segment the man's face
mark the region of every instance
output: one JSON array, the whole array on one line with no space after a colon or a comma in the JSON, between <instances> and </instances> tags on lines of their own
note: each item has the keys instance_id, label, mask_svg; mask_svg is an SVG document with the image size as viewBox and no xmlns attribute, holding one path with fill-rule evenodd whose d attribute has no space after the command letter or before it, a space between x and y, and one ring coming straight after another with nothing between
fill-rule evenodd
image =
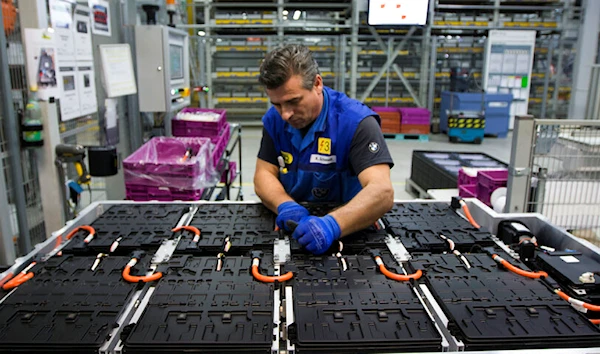
<instances>
[{"instance_id":1,"label":"man's face","mask_svg":"<svg viewBox=\"0 0 600 354\"><path fill-rule=\"evenodd\" d=\"M323 90L323 84L321 76L317 74L314 85L309 89L304 88L301 75L294 75L287 80L283 85L275 89L266 89L266 92L269 97L271 102L284 120L296 129L301 129L306 127L314 121L318 116L322 108L323 100L322 92Z\"/></svg>"}]
</instances>

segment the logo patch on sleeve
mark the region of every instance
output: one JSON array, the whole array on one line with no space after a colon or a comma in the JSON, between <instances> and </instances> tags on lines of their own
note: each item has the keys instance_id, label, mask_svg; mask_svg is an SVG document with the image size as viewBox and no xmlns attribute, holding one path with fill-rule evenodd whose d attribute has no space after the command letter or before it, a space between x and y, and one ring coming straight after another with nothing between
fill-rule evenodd
<instances>
[{"instance_id":1,"label":"logo patch on sleeve","mask_svg":"<svg viewBox=\"0 0 600 354\"><path fill-rule=\"evenodd\" d=\"M322 137L318 138L318 152L319 154L323 154L330 155L331 153L331 139L329 138L320 138Z\"/></svg>"},{"instance_id":2,"label":"logo patch on sleeve","mask_svg":"<svg viewBox=\"0 0 600 354\"><path fill-rule=\"evenodd\" d=\"M371 153L377 153L380 149L380 147L378 143L376 142L371 142L370 144L369 142L368 148Z\"/></svg>"}]
</instances>

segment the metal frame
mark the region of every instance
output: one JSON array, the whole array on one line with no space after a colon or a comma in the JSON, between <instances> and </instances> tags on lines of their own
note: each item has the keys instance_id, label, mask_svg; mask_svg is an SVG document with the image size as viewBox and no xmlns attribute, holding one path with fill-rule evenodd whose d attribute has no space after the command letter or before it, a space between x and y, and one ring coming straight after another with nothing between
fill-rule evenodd
<instances>
[{"instance_id":1,"label":"metal frame","mask_svg":"<svg viewBox=\"0 0 600 354\"><path fill-rule=\"evenodd\" d=\"M600 262L600 248L595 246L584 240L579 239L552 225L540 214L532 213L498 214L476 199L465 199L473 216L483 228L493 234L502 220L516 220L526 223L530 229L543 244L559 249L574 249ZM0 280L10 274L15 274L36 258L44 260L56 253L59 249L54 249L56 238L78 226L92 223L96 218L113 205L162 205L166 204L187 205L191 208L180 220L178 225L188 225L197 211L204 205L221 204L201 201L188 203L184 202L158 203L153 202L107 201L90 204L71 224L53 233L53 236L42 244L36 246L34 250L24 257L20 258L10 269L0 275ZM129 324L136 322L143 313L156 287L146 283L123 307L124 309L117 321L120 325L112 331L110 336L100 349L101 354L122 353L123 345L120 339L120 333ZM464 344L453 336L447 329L448 319L426 285L417 283L413 290L429 315L434 321L436 328L441 335L442 352L464 352ZM278 293L284 288L284 302L282 307L276 306L274 313L275 330L281 330L281 340L285 340L285 347L272 346L273 352L278 348L281 352L294 353L295 349L287 335L287 328L294 323L293 308L293 289L288 286L283 288L279 287ZM543 353L548 354L571 353L575 354L592 353L600 353L600 347L593 348L568 348L535 350L527 349L504 351L475 351L474 354L518 354ZM178 239L166 241L159 249L152 259L152 268L168 260L176 246ZM284 241L274 244L274 253L278 254L277 264L285 262L289 253L289 244ZM256 202L225 202L225 204L259 204ZM402 248L393 248L402 260ZM413 200L399 200L395 202L413 203L417 201ZM422 203L436 203L436 201L418 201Z\"/></svg>"},{"instance_id":2,"label":"metal frame","mask_svg":"<svg viewBox=\"0 0 600 354\"><path fill-rule=\"evenodd\" d=\"M543 125L580 126L587 126L600 128L600 120L579 120L547 119L535 119L531 116L517 116L515 119L515 128L512 143L511 157L509 167L509 173L507 185L507 196L505 210L507 212L526 212L531 198L531 180L534 157L534 148L537 142L536 137L537 127Z\"/></svg>"}]
</instances>

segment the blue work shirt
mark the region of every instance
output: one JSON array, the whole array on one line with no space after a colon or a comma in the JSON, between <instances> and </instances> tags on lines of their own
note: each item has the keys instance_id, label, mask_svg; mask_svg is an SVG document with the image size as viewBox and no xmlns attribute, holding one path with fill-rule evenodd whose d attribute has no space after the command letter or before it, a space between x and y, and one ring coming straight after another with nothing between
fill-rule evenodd
<instances>
[{"instance_id":1,"label":"blue work shirt","mask_svg":"<svg viewBox=\"0 0 600 354\"><path fill-rule=\"evenodd\" d=\"M323 94L324 98L323 107L318 117L305 135L284 121L275 108L271 107L263 117L263 125L273 140L275 148L283 159L285 165L280 168L279 178L286 192L295 200L299 202L330 202L345 203L352 199L362 188L357 176L352 173L348 159L354 134L360 122L368 116L374 116L379 122L379 116L364 104L360 102L349 98L344 94L324 86Z\"/></svg>"}]
</instances>

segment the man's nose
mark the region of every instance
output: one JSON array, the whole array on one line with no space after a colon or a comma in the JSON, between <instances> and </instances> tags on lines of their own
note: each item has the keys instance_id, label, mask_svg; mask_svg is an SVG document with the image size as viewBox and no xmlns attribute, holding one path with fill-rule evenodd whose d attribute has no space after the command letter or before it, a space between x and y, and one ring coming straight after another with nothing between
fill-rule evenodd
<instances>
[{"instance_id":1,"label":"man's nose","mask_svg":"<svg viewBox=\"0 0 600 354\"><path fill-rule=\"evenodd\" d=\"M293 115L293 110L289 108L285 107L282 107L281 115L283 120L286 121L288 121Z\"/></svg>"}]
</instances>

